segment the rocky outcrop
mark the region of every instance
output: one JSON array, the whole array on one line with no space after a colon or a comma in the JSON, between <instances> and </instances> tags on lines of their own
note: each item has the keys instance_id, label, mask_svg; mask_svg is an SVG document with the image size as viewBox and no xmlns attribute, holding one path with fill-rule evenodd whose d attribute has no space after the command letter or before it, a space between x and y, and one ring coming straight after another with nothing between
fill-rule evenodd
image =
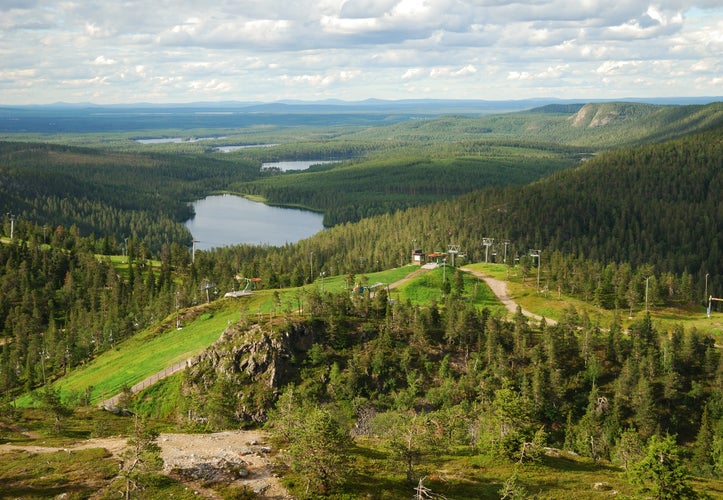
<instances>
[{"instance_id":1,"label":"rocky outcrop","mask_svg":"<svg viewBox=\"0 0 723 500\"><path fill-rule=\"evenodd\" d=\"M307 324L294 324L279 332L273 332L254 325L248 329L242 329L237 326L228 327L218 341L198 357L198 362L187 370L185 381L187 388L201 395L207 395L220 379L235 392L232 396L237 401L236 418L251 423L265 422L267 408L273 403L280 387L292 379L298 371L297 357L303 357L303 353L313 345L313 331Z\"/></svg>"},{"instance_id":2,"label":"rocky outcrop","mask_svg":"<svg viewBox=\"0 0 723 500\"><path fill-rule=\"evenodd\" d=\"M593 128L597 128L619 123L626 120L631 111L630 107L619 103L591 103L584 106L576 113L571 116L572 125L578 128L582 127Z\"/></svg>"}]
</instances>

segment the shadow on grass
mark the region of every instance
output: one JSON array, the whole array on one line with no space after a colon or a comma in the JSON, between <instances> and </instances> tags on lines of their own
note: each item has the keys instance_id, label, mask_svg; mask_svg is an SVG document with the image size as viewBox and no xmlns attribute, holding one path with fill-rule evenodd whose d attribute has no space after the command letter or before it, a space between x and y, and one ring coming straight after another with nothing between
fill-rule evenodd
<instances>
[{"instance_id":1,"label":"shadow on grass","mask_svg":"<svg viewBox=\"0 0 723 500\"><path fill-rule=\"evenodd\" d=\"M6 484L0 481L0 498L35 498L39 499L48 498L63 498L89 498L95 491L95 489L78 485L73 485L38 487L20 485L16 486Z\"/></svg>"},{"instance_id":2,"label":"shadow on grass","mask_svg":"<svg viewBox=\"0 0 723 500\"><path fill-rule=\"evenodd\" d=\"M570 457L563 456L557 457L543 456L540 464L548 468L569 472L578 472L599 473L601 472L618 474L622 472L620 468L612 465L601 463L595 463L590 460L581 460Z\"/></svg>"},{"instance_id":3,"label":"shadow on grass","mask_svg":"<svg viewBox=\"0 0 723 500\"><path fill-rule=\"evenodd\" d=\"M406 484L404 480L400 477L390 476L388 472L383 475L372 473L358 473L354 475L353 480L344 484L342 488L343 492L350 494L358 495L358 498L367 498L372 500L411 498L414 492L413 487Z\"/></svg>"},{"instance_id":4,"label":"shadow on grass","mask_svg":"<svg viewBox=\"0 0 723 500\"><path fill-rule=\"evenodd\" d=\"M372 444L355 443L349 451L353 459L352 466L353 470L352 479L346 482L341 488L344 493L357 497L379 500L394 499L412 497L413 489L407 485L404 476L389 470L390 463L388 455L385 450L377 448Z\"/></svg>"},{"instance_id":5,"label":"shadow on grass","mask_svg":"<svg viewBox=\"0 0 723 500\"><path fill-rule=\"evenodd\" d=\"M353 446L349 448L349 452L351 456L356 457L360 457L366 460L383 461L388 459L388 454L384 450L370 446L365 445L362 443L356 442Z\"/></svg>"},{"instance_id":6,"label":"shadow on grass","mask_svg":"<svg viewBox=\"0 0 723 500\"><path fill-rule=\"evenodd\" d=\"M485 468L485 459L480 462L478 453L468 447L455 450L453 456L439 455L433 460L414 465L414 473L425 477L424 485L435 494L443 495L447 498L456 500L497 498L504 478L492 477L482 477L481 473ZM408 483L401 463L393 464L384 450L377 448L372 444L357 443L350 451L355 460L353 464L353 479L347 482L342 489L344 494L351 495L355 498L365 498L379 500L413 498L418 482ZM452 472L447 476L447 468ZM454 464L456 458L460 463ZM464 472L460 473L460 466ZM390 466L396 470L390 470Z\"/></svg>"}]
</instances>

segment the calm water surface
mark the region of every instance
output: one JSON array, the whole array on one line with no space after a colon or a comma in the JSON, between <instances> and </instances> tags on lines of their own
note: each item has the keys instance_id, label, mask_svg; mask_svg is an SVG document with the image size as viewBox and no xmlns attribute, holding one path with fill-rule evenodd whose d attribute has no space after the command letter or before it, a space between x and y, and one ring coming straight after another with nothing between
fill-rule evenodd
<instances>
[{"instance_id":1,"label":"calm water surface","mask_svg":"<svg viewBox=\"0 0 723 500\"><path fill-rule=\"evenodd\" d=\"M313 165L325 164L339 162L334 160L319 160L315 161L290 161L272 162L262 163L262 169L274 168L278 168L283 171L305 170L306 169Z\"/></svg>"},{"instance_id":2,"label":"calm water surface","mask_svg":"<svg viewBox=\"0 0 723 500\"><path fill-rule=\"evenodd\" d=\"M228 153L239 150L256 148L260 148L273 147L279 144L251 144L249 145L234 145L220 146L213 148L217 151L224 153Z\"/></svg>"},{"instance_id":3,"label":"calm water surface","mask_svg":"<svg viewBox=\"0 0 723 500\"><path fill-rule=\"evenodd\" d=\"M195 217L185 223L196 241L196 249L208 249L245 243L250 244L280 246L312 236L323 229L322 214L303 210L275 207L251 201L239 196L229 195L213 195L192 204L196 213Z\"/></svg>"},{"instance_id":4,"label":"calm water surface","mask_svg":"<svg viewBox=\"0 0 723 500\"><path fill-rule=\"evenodd\" d=\"M140 139L136 139L136 142L147 145L152 144L177 143L191 143L208 140L220 139L224 139L224 136L213 137L194 137L184 138L180 137L168 138L160 138Z\"/></svg>"}]
</instances>

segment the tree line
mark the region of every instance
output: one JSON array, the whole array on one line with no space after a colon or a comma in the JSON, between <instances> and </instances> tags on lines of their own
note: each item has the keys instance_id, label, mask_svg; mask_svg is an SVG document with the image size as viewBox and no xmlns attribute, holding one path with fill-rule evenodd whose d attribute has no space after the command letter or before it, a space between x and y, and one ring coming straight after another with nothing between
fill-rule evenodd
<instances>
[{"instance_id":1,"label":"tree line","mask_svg":"<svg viewBox=\"0 0 723 500\"><path fill-rule=\"evenodd\" d=\"M107 237L119 240L130 238L141 240L157 255L163 245L173 243L190 244L192 237L182 223L194 214L189 203L214 191L224 189L233 181L253 179L259 175L259 163L241 160L231 161L204 156L115 153L85 148L45 144L0 142L0 208L3 214L11 213L32 223L66 227L77 226L85 236L92 234L99 238Z\"/></svg>"},{"instance_id":2,"label":"tree line","mask_svg":"<svg viewBox=\"0 0 723 500\"><path fill-rule=\"evenodd\" d=\"M36 225L27 219L14 220L15 242L2 246L1 276L4 282L0 322L7 349L3 349L6 387L38 384L39 348L28 349L29 339L47 333L46 338L58 338L57 331L80 336L64 335L50 371L84 360L112 337L119 340L171 308L178 288L184 304L190 304L203 280L210 280L222 290L232 290L237 276L261 278L267 287L297 286L315 279L322 272L332 275L387 269L409 262L411 250L446 251L448 243L458 244L468 261L485 260L482 237L495 236L498 242L508 238L508 263L529 280L537 264L541 267L541 286L549 293L570 293L609 309L638 310L645 306L700 304L706 291L714 295L721 288L720 249L723 244L718 200L722 179L717 159L721 157L721 144L715 131L658 145L637 147L600 155L580 167L524 187L487 189L449 201L335 226L311 238L279 247L238 246L198 252L192 265L186 240L177 236L157 216L156 227L165 232L162 240L110 234L98 237L72 225ZM109 260L96 255L128 255L128 276L121 276ZM42 202L63 212L84 209L59 197ZM26 145L7 146L6 156L34 156L38 154ZM56 147L41 147L36 163L56 151ZM127 212L114 209L105 220L122 219ZM2 231L9 237L11 220L5 215ZM529 248L543 249L539 259L530 258ZM100 298L113 294L113 308ZM152 256L161 262L160 267L147 264ZM187 174L201 177L203 170ZM46 282L40 276L57 276ZM495 258L502 259L501 246Z\"/></svg>"},{"instance_id":3,"label":"tree line","mask_svg":"<svg viewBox=\"0 0 723 500\"><path fill-rule=\"evenodd\" d=\"M542 249L540 262L545 273L545 284L552 291L565 290L590 299L595 295L604 307L629 307L640 294L644 278L651 277L647 284L656 301L690 303L701 301L706 291L720 293L723 282L721 251L723 243L719 197L723 182L718 160L722 154L718 128L709 132L655 145L640 146L597 155L577 168L563 171L526 186L484 189L446 201L363 219L354 224L340 224L291 247L258 249L242 247L218 251L233 254L242 265L254 267L255 272L309 274L306 256L313 252L319 270L344 269L359 271L391 267L407 261L414 246L428 252L445 252L450 244L456 244L471 262L485 259L484 237L495 238L498 263L507 250L509 263L529 267L529 249ZM504 240L510 244L503 250Z\"/></svg>"},{"instance_id":4,"label":"tree line","mask_svg":"<svg viewBox=\"0 0 723 500\"><path fill-rule=\"evenodd\" d=\"M473 306L463 299L470 290L454 287L444 303L423 305L389 301L384 291L373 296L309 292L304 298L306 319L299 318L294 307L279 311L276 322L243 326L214 347L218 353L237 353L218 370L211 355L184 377L184 402L178 414L214 429L266 422L285 450L294 471L321 493L355 482L347 457L351 438L375 438L388 454L392 469L415 485L429 468L434 454L480 453L523 464L539 460L546 446L571 451L593 460L617 463L632 477L655 486L660 477L642 464L650 450L664 447L673 457L681 443L692 443L690 459L677 458L672 468L682 467L680 482L668 485L694 497L683 477L689 472L718 477L723 471L723 360L712 336L690 329L658 330L648 314L624 332L618 318L609 325L600 325L571 307L557 325L530 321L519 313L509 320ZM281 356L285 361L276 399L269 396L268 382L247 371L250 339L259 337L259 326L264 335L293 343L280 353L253 352L255 361Z\"/></svg>"}]
</instances>

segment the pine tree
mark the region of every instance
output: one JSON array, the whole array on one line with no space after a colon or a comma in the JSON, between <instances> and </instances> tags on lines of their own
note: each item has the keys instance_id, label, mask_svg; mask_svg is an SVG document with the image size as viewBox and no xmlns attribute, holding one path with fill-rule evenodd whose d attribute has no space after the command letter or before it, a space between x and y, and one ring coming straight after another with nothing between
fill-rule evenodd
<instances>
[{"instance_id":1,"label":"pine tree","mask_svg":"<svg viewBox=\"0 0 723 500\"><path fill-rule=\"evenodd\" d=\"M131 499L131 491L143 489L152 474L162 469L163 462L160 456L160 447L157 443L158 433L149 429L146 421L136 416L134 420L131 436L128 440L128 447L122 456L120 476L125 479L125 489L124 493L126 500Z\"/></svg>"},{"instance_id":2,"label":"pine tree","mask_svg":"<svg viewBox=\"0 0 723 500\"><path fill-rule=\"evenodd\" d=\"M623 431L616 441L615 452L615 457L618 462L622 464L625 471L630 471L633 465L642 458L644 449L643 442L638 433L634 428L628 428Z\"/></svg>"},{"instance_id":3,"label":"pine tree","mask_svg":"<svg viewBox=\"0 0 723 500\"><path fill-rule=\"evenodd\" d=\"M51 386L47 385L40 391L37 396L40 403L41 407L52 414L54 418L54 424L53 428L56 433L60 432L62 429L64 420L73 414L73 410L61 401L60 389L53 389Z\"/></svg>"},{"instance_id":4,"label":"pine tree","mask_svg":"<svg viewBox=\"0 0 723 500\"><path fill-rule=\"evenodd\" d=\"M293 437L288 452L295 470L306 477L310 488L313 487L317 492L326 493L344 480L347 473L349 458L346 451L351 445L351 438L340 426L328 410L315 408L307 412L302 425Z\"/></svg>"},{"instance_id":5,"label":"pine tree","mask_svg":"<svg viewBox=\"0 0 723 500\"><path fill-rule=\"evenodd\" d=\"M636 463L632 474L633 482L641 485L641 493L649 495L656 500L681 500L698 498L688 481L687 470L681 460L674 436L666 435L665 439L656 435L651 438L647 447L645 455L640 461Z\"/></svg>"},{"instance_id":6,"label":"pine tree","mask_svg":"<svg viewBox=\"0 0 723 500\"><path fill-rule=\"evenodd\" d=\"M706 404L703 410L699 431L698 431L692 459L692 463L701 474L708 475L713 471L713 456L714 432L709 416L709 406Z\"/></svg>"}]
</instances>

